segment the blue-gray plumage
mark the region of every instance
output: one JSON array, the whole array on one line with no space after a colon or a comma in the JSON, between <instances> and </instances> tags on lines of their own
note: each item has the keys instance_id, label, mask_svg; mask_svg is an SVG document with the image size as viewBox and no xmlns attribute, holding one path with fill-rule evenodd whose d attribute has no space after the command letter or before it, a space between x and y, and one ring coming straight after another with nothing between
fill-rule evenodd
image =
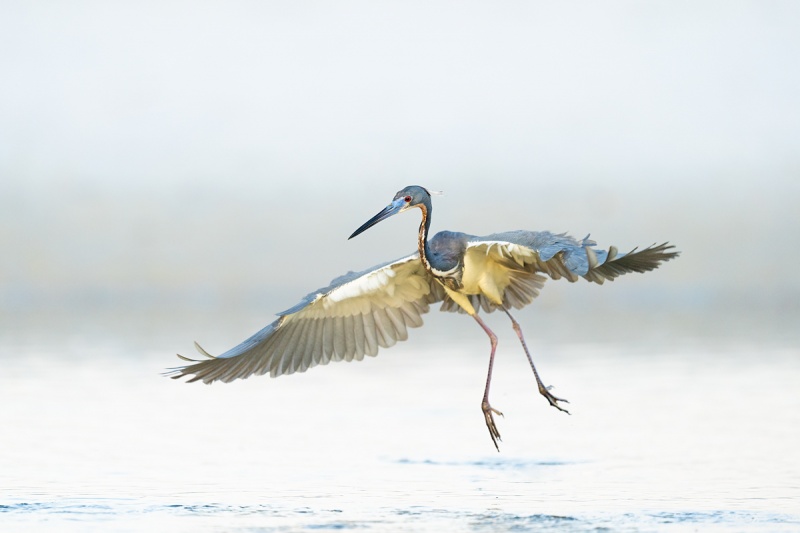
<instances>
[{"instance_id":1,"label":"blue-gray plumage","mask_svg":"<svg viewBox=\"0 0 800 533\"><path fill-rule=\"evenodd\" d=\"M340 360L350 361L376 355L379 347L389 347L407 338L407 328L422 326L421 315L428 311L430 304L441 302L441 310L470 314L484 330L491 340L489 368L481 407L494 445L501 439L492 414L503 414L490 406L488 398L497 338L479 316L478 311L492 312L499 309L508 315L526 353L540 392L553 407L566 412L558 403L567 401L556 397L543 385L528 350L519 325L509 312L510 308L523 308L537 296L547 277L575 282L580 277L599 284L629 272L647 272L679 254L667 243L620 255L614 246L605 251L596 249L594 242L586 238L577 240L565 234L519 230L479 237L457 232L443 231L428 239L432 209L429 191L422 187L410 186L398 192L391 203L352 234L350 239L381 221L409 208L420 208L422 215L416 253L358 272L351 272L332 281L330 285L308 294L297 305L278 314L278 319L240 344L216 357L194 344L207 359L197 361L178 356L192 364L170 371L174 378L191 377L188 381L226 382L256 374L281 375L304 371L314 366Z\"/></svg>"}]
</instances>

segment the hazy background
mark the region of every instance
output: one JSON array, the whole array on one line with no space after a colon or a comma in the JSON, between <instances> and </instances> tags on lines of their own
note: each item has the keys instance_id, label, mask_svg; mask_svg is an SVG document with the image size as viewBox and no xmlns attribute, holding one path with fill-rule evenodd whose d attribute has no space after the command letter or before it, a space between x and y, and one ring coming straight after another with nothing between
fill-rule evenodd
<instances>
[{"instance_id":1,"label":"hazy background","mask_svg":"<svg viewBox=\"0 0 800 533\"><path fill-rule=\"evenodd\" d=\"M529 336L542 342L639 341L655 346L703 340L797 345L800 292L800 215L800 5L796 2L218 2L4 2L0 8L0 336L4 349L74 340L146 344L170 354L189 350L192 339L205 340L211 352L226 349L335 276L414 251L417 213L390 220L350 242L345 238L408 183L446 192L436 199L433 227L481 234L518 228L566 231L624 249L670 240L683 252L680 258L645 276L628 276L606 287L551 282L539 300L520 317ZM421 342L478 329L460 317L430 315Z\"/></svg>"},{"instance_id":2,"label":"hazy background","mask_svg":"<svg viewBox=\"0 0 800 533\"><path fill-rule=\"evenodd\" d=\"M800 1L706 2L656 2L212 2L0 1L0 488L0 528L12 531L276 531L318 529L389 531L797 531L800 526L800 275ZM571 232L623 250L670 240L682 256L649 274L626 276L610 284L549 282L538 300L518 315L545 383L570 402L571 417L555 411L536 393L528 366L505 316L487 317L501 339L490 401L507 415L497 422L504 439L497 454L478 408L485 378L488 343L482 330L465 316L433 312L408 341L363 364L336 365L283 379L252 379L208 387L182 384L159 376L198 340L213 354L233 346L333 277L408 254L415 249L418 213L395 217L349 242L347 237L409 183L446 192L434 200L433 227L482 234L518 228Z\"/></svg>"}]
</instances>

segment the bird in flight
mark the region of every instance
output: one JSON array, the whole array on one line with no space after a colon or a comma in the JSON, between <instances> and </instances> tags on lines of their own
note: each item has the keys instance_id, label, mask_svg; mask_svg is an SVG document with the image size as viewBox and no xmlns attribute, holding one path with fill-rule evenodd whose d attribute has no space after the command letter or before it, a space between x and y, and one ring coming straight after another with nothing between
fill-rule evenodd
<instances>
[{"instance_id":1,"label":"bird in flight","mask_svg":"<svg viewBox=\"0 0 800 533\"><path fill-rule=\"evenodd\" d=\"M299 372L334 361L362 360L365 355L376 356L380 347L387 348L408 337L407 328L422 326L422 316L432 304L441 303L441 311L458 312L471 316L490 338L491 347L487 376L481 407L493 444L499 450L500 435L493 414L503 415L490 405L489 396L497 338L478 313L500 310L508 316L530 363L540 394L556 409L567 412L561 404L568 401L553 395L538 374L519 325L510 312L511 308L519 309L531 303L547 279L577 281L580 277L599 284L630 272L648 272L678 255L673 246L666 243L622 254L614 246L600 251L588 237L578 240L565 234L519 230L480 236L443 230L429 239L432 212L431 193L421 186L408 186L398 192L387 206L355 231L350 239L389 217L416 207L422 214L415 253L359 272L350 272L333 280L329 286L311 292L296 305L278 314L278 319L236 346L218 356L212 356L195 342L195 347L205 358L198 360L177 356L190 363L167 372L174 378L189 377L188 381L223 382L269 373L272 377Z\"/></svg>"}]
</instances>

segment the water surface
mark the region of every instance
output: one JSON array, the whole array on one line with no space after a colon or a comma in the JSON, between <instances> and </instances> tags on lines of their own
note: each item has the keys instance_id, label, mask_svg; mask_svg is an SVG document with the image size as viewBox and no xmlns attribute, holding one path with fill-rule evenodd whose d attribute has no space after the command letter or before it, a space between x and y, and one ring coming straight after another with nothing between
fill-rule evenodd
<instances>
[{"instance_id":1,"label":"water surface","mask_svg":"<svg viewBox=\"0 0 800 533\"><path fill-rule=\"evenodd\" d=\"M423 347L407 343L360 364L336 364L280 379L257 378L226 385L183 384L158 375L173 359L166 353L77 344L54 349L4 350L0 390L0 486L0 526L3 530L104 531L293 531L298 530L473 531L800 531L800 353L793 349L675 348L659 353L586 345L544 347L535 355L545 381L557 385L556 394L570 399L570 417L554 410L539 396L524 356L508 339L499 352L491 403L506 414L497 421L503 438L500 454L494 450L479 409L486 364L483 346Z\"/></svg>"}]
</instances>

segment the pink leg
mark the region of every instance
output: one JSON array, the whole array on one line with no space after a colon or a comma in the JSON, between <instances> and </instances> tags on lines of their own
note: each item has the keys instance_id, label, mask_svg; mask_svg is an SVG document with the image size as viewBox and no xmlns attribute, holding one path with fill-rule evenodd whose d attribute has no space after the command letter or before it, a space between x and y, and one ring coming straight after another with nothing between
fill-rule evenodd
<instances>
[{"instance_id":1,"label":"pink leg","mask_svg":"<svg viewBox=\"0 0 800 533\"><path fill-rule=\"evenodd\" d=\"M570 413L565 409L558 405L558 402L570 403L567 400L555 397L554 395L549 392L549 388L544 386L539 376L532 359L523 336L520 326L507 309L503 308L503 309L510 319L514 330L519 338L528 359L536 380L540 394L544 396L552 406L568 414Z\"/></svg>"},{"instance_id":2,"label":"pink leg","mask_svg":"<svg viewBox=\"0 0 800 533\"><path fill-rule=\"evenodd\" d=\"M481 406L485 419L486 424L493 442L499 453L498 440L502 440L499 433L492 414L497 414L503 417L503 413L491 407L488 399L491 381L494 360L497 343L497 337L493 332L482 320L476 313L473 317L488 335L491 343L491 350L485 390L482 401Z\"/></svg>"}]
</instances>

